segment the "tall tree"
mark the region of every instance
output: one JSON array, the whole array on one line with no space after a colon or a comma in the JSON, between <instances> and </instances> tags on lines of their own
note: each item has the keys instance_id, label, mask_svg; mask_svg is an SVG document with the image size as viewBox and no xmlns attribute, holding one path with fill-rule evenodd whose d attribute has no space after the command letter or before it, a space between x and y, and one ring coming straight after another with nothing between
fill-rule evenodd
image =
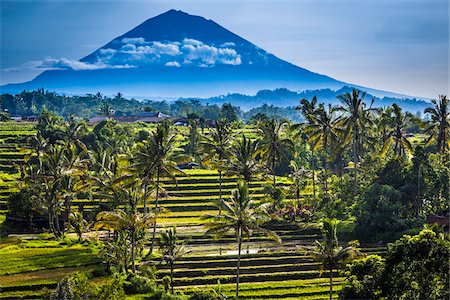
<instances>
[{"instance_id":1,"label":"tall tree","mask_svg":"<svg viewBox=\"0 0 450 300\"><path fill-rule=\"evenodd\" d=\"M253 140L249 139L242 133L242 138L236 140L232 147L231 152L231 156L230 163L228 168L228 172L235 175L239 176L247 182L250 182L254 176L260 172L261 170L260 162L256 158L258 153L258 149L259 145L257 140Z\"/></svg>"},{"instance_id":2,"label":"tall tree","mask_svg":"<svg viewBox=\"0 0 450 300\"><path fill-rule=\"evenodd\" d=\"M347 92L336 97L342 102L343 106L338 109L344 111L345 115L342 120L342 123L346 130L345 142L352 140L353 152L354 185L354 194L356 195L358 190L357 181L357 168L360 152L362 149L362 139L363 133L369 130L369 128L373 123L370 117L370 112L375 110L371 107L367 108L364 99L366 93L355 89L353 89L351 94Z\"/></svg>"},{"instance_id":3,"label":"tall tree","mask_svg":"<svg viewBox=\"0 0 450 300\"><path fill-rule=\"evenodd\" d=\"M307 100L309 99L304 98L300 100L300 105L295 108L296 110L300 110L302 115L305 119L305 124L302 125L310 124L314 123L313 119L312 118L316 112L317 108L317 103L318 101L316 96L315 95L311 101ZM316 199L316 194L315 171L315 154L314 149L310 143L311 153L312 151L311 159L312 175L313 191L314 199ZM298 129L300 129L302 124L298 124ZM301 134L303 134L303 131L300 131Z\"/></svg>"},{"instance_id":4,"label":"tall tree","mask_svg":"<svg viewBox=\"0 0 450 300\"><path fill-rule=\"evenodd\" d=\"M185 245L183 240L181 240L176 231L176 227L168 229L162 233L158 242L159 249L160 249L163 256L162 260L168 264L170 269L170 282L171 292L173 295L174 289L174 281L173 276L175 260L176 261L188 252L185 249Z\"/></svg>"},{"instance_id":5,"label":"tall tree","mask_svg":"<svg viewBox=\"0 0 450 300\"><path fill-rule=\"evenodd\" d=\"M430 114L431 120L429 127L423 132L431 134L426 143L426 146L430 145L433 140L436 140L438 152L443 153L450 149L450 116L449 101L446 96L441 95L437 102L434 98L432 101L434 107L426 108L424 113Z\"/></svg>"},{"instance_id":6,"label":"tall tree","mask_svg":"<svg viewBox=\"0 0 450 300\"><path fill-rule=\"evenodd\" d=\"M381 151L381 157L384 157L392 144L394 142L394 155L402 156L406 154L406 152L411 153L413 152L412 146L408 140L404 128L406 125L407 119L407 115L403 114L400 107L395 103L392 105L393 109L393 116L391 116L391 121L392 127L388 130L384 144Z\"/></svg>"},{"instance_id":7,"label":"tall tree","mask_svg":"<svg viewBox=\"0 0 450 300\"><path fill-rule=\"evenodd\" d=\"M235 235L238 245L236 287L236 299L239 299L239 280L241 257L242 241L245 236L248 236L252 233L261 233L279 242L280 242L280 238L273 232L262 227L261 224L264 219L264 215L256 209L252 199L249 195L248 185L245 181L239 180L237 190L233 191L229 200L223 199L221 202L217 203L219 209L224 211L223 213L218 215L211 215L204 217L209 221L206 225L207 229L206 234L213 235L219 238L231 232Z\"/></svg>"},{"instance_id":8,"label":"tall tree","mask_svg":"<svg viewBox=\"0 0 450 300\"><path fill-rule=\"evenodd\" d=\"M175 179L175 174L186 174L177 167L177 162L180 158L175 144L176 138L176 134L168 121L163 122L158 124L156 131L151 135L148 141L153 154L153 163L150 170L153 170L155 186L155 214L159 213L158 212L160 185L160 180L163 176ZM152 241L151 243L150 254L153 252L156 232L156 218L153 226Z\"/></svg>"},{"instance_id":9,"label":"tall tree","mask_svg":"<svg viewBox=\"0 0 450 300\"><path fill-rule=\"evenodd\" d=\"M333 269L341 262L346 262L359 257L362 255L356 247L358 246L357 241L353 241L345 248L339 246L337 235L337 227L338 221L335 219L329 219L327 218L323 220L322 227L322 237L323 241L319 243L316 239L317 250L313 251L308 251L305 255L310 255L322 262L321 274L327 268L329 272L329 276L330 292L329 291L330 300L332 300L333 288Z\"/></svg>"},{"instance_id":10,"label":"tall tree","mask_svg":"<svg viewBox=\"0 0 450 300\"><path fill-rule=\"evenodd\" d=\"M322 103L320 104L315 114L311 115L310 116L312 122L306 125L303 131L305 133L309 136L307 141L312 144L312 149L316 150L319 146L322 148L325 154L324 160L325 180L325 192L328 193L328 156L329 148L330 144L336 146L338 140L338 136L340 132L340 128L337 126L339 119L335 117L336 107L329 106L327 111Z\"/></svg>"},{"instance_id":11,"label":"tall tree","mask_svg":"<svg viewBox=\"0 0 450 300\"><path fill-rule=\"evenodd\" d=\"M284 130L288 124L284 122L279 122L272 118L270 121L262 123L260 127L260 130L262 134L262 139L260 143L260 150L263 159L267 162L273 176L273 187L276 188L276 178L275 169L276 163L283 160L288 161L288 153L294 151L294 145L291 139L284 134Z\"/></svg>"},{"instance_id":12,"label":"tall tree","mask_svg":"<svg viewBox=\"0 0 450 300\"><path fill-rule=\"evenodd\" d=\"M230 156L230 146L233 138L232 133L232 129L226 120L222 119L217 121L215 127L211 128L209 134L203 136L203 140L200 144L203 150L206 155L203 159L203 162L207 164L211 164L217 168L219 175L219 203L222 199L222 177L224 166L226 161Z\"/></svg>"},{"instance_id":13,"label":"tall tree","mask_svg":"<svg viewBox=\"0 0 450 300\"><path fill-rule=\"evenodd\" d=\"M121 241L129 241L131 248L131 256L130 258L132 270L134 274L136 271L135 261L136 257L136 249L139 242L138 237L143 236L143 234L138 234L144 231L154 222L155 218L153 214L149 214L145 216L135 210L130 210L126 211L121 209L113 211L102 211L97 216L97 220L94 226L95 231L101 229L113 230L117 232ZM127 255L122 255L119 256L125 257L124 268L127 269L128 265ZM128 251L126 243L124 248L119 248L124 251Z\"/></svg>"}]
</instances>

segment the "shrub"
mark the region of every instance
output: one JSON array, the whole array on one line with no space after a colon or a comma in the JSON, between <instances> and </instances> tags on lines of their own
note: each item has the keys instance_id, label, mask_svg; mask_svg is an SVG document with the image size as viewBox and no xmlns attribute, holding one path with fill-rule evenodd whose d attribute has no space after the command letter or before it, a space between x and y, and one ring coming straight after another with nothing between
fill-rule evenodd
<instances>
[{"instance_id":1,"label":"shrub","mask_svg":"<svg viewBox=\"0 0 450 300\"><path fill-rule=\"evenodd\" d=\"M158 289L156 285L155 281L148 278L137 275L131 275L125 284L125 290L127 294L133 294L152 293L156 293Z\"/></svg>"}]
</instances>

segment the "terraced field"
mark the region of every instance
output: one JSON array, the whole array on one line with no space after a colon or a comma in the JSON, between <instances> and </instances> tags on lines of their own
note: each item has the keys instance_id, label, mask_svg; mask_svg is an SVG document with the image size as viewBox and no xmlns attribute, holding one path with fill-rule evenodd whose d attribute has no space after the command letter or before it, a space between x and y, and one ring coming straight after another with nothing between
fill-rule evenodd
<instances>
[{"instance_id":1,"label":"terraced field","mask_svg":"<svg viewBox=\"0 0 450 300\"><path fill-rule=\"evenodd\" d=\"M43 236L22 236L23 240L13 237L8 239L0 244L0 263L0 299L18 299L22 298L33 299L38 299L43 297L47 288L54 288L60 279L76 271L93 272L98 269L100 259L97 255L98 251L92 248L79 245L65 245L59 242L48 240Z\"/></svg>"},{"instance_id":2,"label":"terraced field","mask_svg":"<svg viewBox=\"0 0 450 300\"><path fill-rule=\"evenodd\" d=\"M7 208L6 205L6 201L11 193L17 191L17 181L20 177L19 170L20 165L24 164L24 157L30 153L29 147L27 141L28 137L36 134L35 127L35 123L30 123L4 122L0 122L0 225L4 221Z\"/></svg>"},{"instance_id":3,"label":"terraced field","mask_svg":"<svg viewBox=\"0 0 450 300\"><path fill-rule=\"evenodd\" d=\"M205 235L203 215L218 213L213 202L219 198L219 180L217 170L186 170L187 176L178 177L176 181L163 178L160 205L167 211L158 217L158 232L169 226L176 225L179 233L188 240L189 254L176 262L174 275L176 289L188 294L202 287L216 285L219 279L226 294L233 296L236 267L236 243L233 236L226 236L218 240ZM255 235L244 241L241 274L241 298L248 299L328 299L328 282L327 273L320 274L320 264L305 254L307 249L313 247L315 239L320 239L320 230L317 224L312 223L301 227L294 224L272 224L271 229L275 230L283 240L282 244L278 244L262 236ZM38 242L26 241L18 245L11 245L0 250L0 261L13 257L11 266L0 266L0 284L3 288L0 297L13 299L21 297L36 298L44 293L43 287L52 288L61 278L74 271L81 270L94 271L99 262L92 250L81 246L62 246L52 241ZM14 190L14 183L17 178L17 164L21 163L25 154L19 151L25 146L25 138L34 133L32 124L27 124L20 130L7 123L0 126L1 138L6 148L0 148L0 159L3 152L5 167L0 174L0 195L6 196ZM259 201L265 197L264 188L269 182L259 179L249 183L253 199ZM101 207L98 201L79 199L72 203L86 214ZM223 183L222 197L228 197L232 190L236 188L236 177L224 177ZM334 292L339 292L343 279L336 270ZM159 270L157 276L159 280L170 272L163 266L158 266ZM310 185L302 192L302 197L311 198ZM367 252L382 253L383 248L366 248ZM288 184L288 178L278 178L279 185ZM254 135L254 129L245 129L245 134ZM11 273L11 268L18 270ZM1 206L3 210L7 207Z\"/></svg>"}]
</instances>

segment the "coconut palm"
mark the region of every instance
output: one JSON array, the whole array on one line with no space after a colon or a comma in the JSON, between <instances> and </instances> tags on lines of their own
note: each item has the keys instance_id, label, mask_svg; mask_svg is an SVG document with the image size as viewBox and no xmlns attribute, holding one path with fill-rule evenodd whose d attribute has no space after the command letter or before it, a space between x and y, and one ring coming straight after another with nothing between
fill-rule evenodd
<instances>
[{"instance_id":1,"label":"coconut palm","mask_svg":"<svg viewBox=\"0 0 450 300\"><path fill-rule=\"evenodd\" d=\"M131 266L134 274L136 271L135 261L137 244L138 245L141 241L137 238L144 235L138 233L145 231L154 222L155 218L153 214L148 214L145 216L139 212L131 210L127 211L119 209L114 211L102 211L97 216L97 220L94 226L95 230L103 229L116 231L123 242L130 241L131 249ZM119 255L125 257L124 268L127 269L127 262L126 255ZM125 246L125 251L129 251L126 248Z\"/></svg>"},{"instance_id":2,"label":"coconut palm","mask_svg":"<svg viewBox=\"0 0 450 300\"><path fill-rule=\"evenodd\" d=\"M339 246L337 235L337 229L338 221L335 219L329 219L327 218L323 220L322 232L323 240L321 243L316 240L317 250L306 252L306 255L312 256L317 260L322 262L321 275L326 268L329 272L330 292L330 300L332 299L333 287L333 269L338 266L339 263L351 261L351 260L359 257L363 255L357 250L358 242L356 241L350 242L348 246L344 248Z\"/></svg>"},{"instance_id":3,"label":"coconut palm","mask_svg":"<svg viewBox=\"0 0 450 300\"><path fill-rule=\"evenodd\" d=\"M130 171L137 175L141 179L142 185L144 191L143 200L143 212L145 216L148 213L147 200L150 185L154 176L155 171L154 166L155 153L154 144L149 143L144 141L145 142L139 142L133 147L130 162Z\"/></svg>"},{"instance_id":4,"label":"coconut palm","mask_svg":"<svg viewBox=\"0 0 450 300\"><path fill-rule=\"evenodd\" d=\"M381 136L381 141L383 145L385 145L384 144L388 138L388 132L391 127L393 127L393 120L392 116L393 112L393 106L389 106L384 108L379 108L379 112L376 119L377 131Z\"/></svg>"},{"instance_id":5,"label":"coconut palm","mask_svg":"<svg viewBox=\"0 0 450 300\"><path fill-rule=\"evenodd\" d=\"M69 143L65 145L64 157L65 171L63 175L61 183L62 193L61 197L64 201L65 210L66 214L66 222L72 222L69 218L69 214L71 213L71 209L72 201L76 196L79 191L86 187L87 183L84 179L86 172L87 174L89 160L87 153L87 149L82 150L74 143Z\"/></svg>"},{"instance_id":6,"label":"coconut palm","mask_svg":"<svg viewBox=\"0 0 450 300\"><path fill-rule=\"evenodd\" d=\"M199 147L201 136L198 129L199 125L199 121L196 119L189 119L188 122L189 133L186 136L188 142L185 147L185 149L186 153L190 155L194 160L194 161L199 162Z\"/></svg>"},{"instance_id":7,"label":"coconut palm","mask_svg":"<svg viewBox=\"0 0 450 300\"><path fill-rule=\"evenodd\" d=\"M353 150L353 159L354 181L354 193L356 196L357 190L357 168L360 151L362 148L362 137L364 136L364 132L368 132L373 123L370 117L370 113L376 109L371 108L367 108L364 99L366 93L355 89L353 89L351 94L347 92L336 97L342 102L343 105L337 109L344 111L345 115L342 119L342 124L346 131L344 142L346 143L352 140Z\"/></svg>"},{"instance_id":8,"label":"coconut palm","mask_svg":"<svg viewBox=\"0 0 450 300\"><path fill-rule=\"evenodd\" d=\"M401 156L406 154L406 152L410 153L414 152L411 145L407 138L406 133L404 130L408 117L402 113L401 108L395 103L392 105L393 109L393 116L391 116L392 122L391 120L392 127L387 133L385 141L381 151L381 157L385 157L386 154L393 142L394 144L394 155L398 155Z\"/></svg>"},{"instance_id":9,"label":"coconut palm","mask_svg":"<svg viewBox=\"0 0 450 300\"><path fill-rule=\"evenodd\" d=\"M72 170L67 163L66 153L67 149L61 145L51 145L39 158L41 167L34 173L32 173L30 179L35 182L40 189L40 195L43 199L47 209L49 221L49 228L58 238L61 233L59 221L59 213L61 209L64 187L64 180L66 176L70 176Z\"/></svg>"},{"instance_id":10,"label":"coconut palm","mask_svg":"<svg viewBox=\"0 0 450 300\"><path fill-rule=\"evenodd\" d=\"M231 150L231 156L230 163L227 171L231 174L239 176L247 182L251 181L253 177L261 171L261 166L259 162L256 158L258 151L259 145L257 140L253 140L249 139L242 133L242 138L237 140L234 144Z\"/></svg>"},{"instance_id":11,"label":"coconut palm","mask_svg":"<svg viewBox=\"0 0 450 300\"><path fill-rule=\"evenodd\" d=\"M217 203L218 208L222 210L223 214L213 215L209 215L204 218L209 221L206 224L207 229L206 234L215 236L216 238L220 238L231 232L235 235L238 246L237 264L236 287L236 299L239 299L239 278L242 242L242 241L245 236L249 237L253 233L261 233L279 242L280 238L273 232L261 227L261 224L264 220L266 215L263 214L255 208L253 201L249 194L248 184L244 181L240 180L238 182L237 190L232 191L231 197L228 200L224 199Z\"/></svg>"},{"instance_id":12,"label":"coconut palm","mask_svg":"<svg viewBox=\"0 0 450 300\"><path fill-rule=\"evenodd\" d=\"M305 126L303 132L308 135L307 141L312 144L312 149L315 150L320 147L324 150L325 154L324 162L325 178L325 192L328 193L328 156L329 146L337 143L341 129L337 126L339 119L335 117L335 111L338 109L329 105L328 110L325 108L323 104L320 104L314 115L310 115L311 122Z\"/></svg>"},{"instance_id":13,"label":"coconut palm","mask_svg":"<svg viewBox=\"0 0 450 300\"><path fill-rule=\"evenodd\" d=\"M300 168L299 164L295 161L291 161L290 164L291 172L289 175L292 181L291 190L295 196L295 198L297 202L297 206L300 207L300 194L305 185L305 178L308 172L304 169Z\"/></svg>"},{"instance_id":14,"label":"coconut palm","mask_svg":"<svg viewBox=\"0 0 450 300\"><path fill-rule=\"evenodd\" d=\"M147 146L152 150L148 153L153 153L153 163L149 168L149 172L153 172L154 176L153 180L155 184L155 213L158 213L160 182L161 177L169 177L175 180L175 175L178 174L184 175L186 174L177 167L177 162L180 158L176 151L177 149L175 145L176 134L168 121L164 121L159 123L155 132L150 136L148 141L149 145ZM153 253L156 231L156 219L153 225L152 241L149 255ZM145 165L147 161L144 155L142 163Z\"/></svg>"},{"instance_id":15,"label":"coconut palm","mask_svg":"<svg viewBox=\"0 0 450 300\"><path fill-rule=\"evenodd\" d=\"M78 211L73 211L69 214L69 218L70 222L68 223L68 227L76 233L78 237L78 241L80 244L83 240L83 233L88 232L90 227L94 224L90 223L86 220L84 218L82 213Z\"/></svg>"},{"instance_id":16,"label":"coconut palm","mask_svg":"<svg viewBox=\"0 0 450 300\"><path fill-rule=\"evenodd\" d=\"M176 227L172 228L168 229L167 228L165 232L161 233L160 239L158 241L158 245L160 250L162 254L162 260L168 264L170 268L170 281L171 293L173 294L174 283L173 274L175 261L177 260L187 253L185 249L184 241L180 239L176 232Z\"/></svg>"},{"instance_id":17,"label":"coconut palm","mask_svg":"<svg viewBox=\"0 0 450 300\"><path fill-rule=\"evenodd\" d=\"M208 135L203 136L203 140L200 145L206 155L203 159L203 163L214 165L218 169L219 177L219 201L223 200L222 199L222 176L225 162L230 156L230 146L233 138L232 135L232 129L226 120L217 120L215 127L211 128Z\"/></svg>"},{"instance_id":18,"label":"coconut palm","mask_svg":"<svg viewBox=\"0 0 450 300\"><path fill-rule=\"evenodd\" d=\"M443 153L450 149L450 124L449 115L450 117L449 101L446 96L441 95L437 102L434 98L432 101L434 107L430 107L425 109L425 113L430 114L431 120L430 124L424 132L430 134L430 136L426 143L426 146L430 145L433 140L437 141L437 146L438 152Z\"/></svg>"},{"instance_id":19,"label":"coconut palm","mask_svg":"<svg viewBox=\"0 0 450 300\"><path fill-rule=\"evenodd\" d=\"M300 105L295 108L296 110L300 110L305 119L305 124L300 124L297 126L299 130L300 129L300 125L305 125L314 123L313 119L312 121L312 117L316 113L318 100L316 96L315 95L311 101L307 100L309 99L304 98L300 100ZM316 199L316 195L315 172L315 153L314 149L310 143L311 153L312 181L313 187L313 191L314 199ZM300 134L303 134L302 130Z\"/></svg>"},{"instance_id":20,"label":"coconut palm","mask_svg":"<svg viewBox=\"0 0 450 300\"><path fill-rule=\"evenodd\" d=\"M261 124L260 129L262 135L262 139L259 145L259 150L261 153L262 157L268 164L268 166L271 171L273 178L273 187L276 188L276 182L275 169L276 163L283 160L288 161L288 153L294 151L294 145L291 139L287 137L283 136L285 127L289 124L283 122L281 123L272 118L270 121L265 122Z\"/></svg>"}]
</instances>

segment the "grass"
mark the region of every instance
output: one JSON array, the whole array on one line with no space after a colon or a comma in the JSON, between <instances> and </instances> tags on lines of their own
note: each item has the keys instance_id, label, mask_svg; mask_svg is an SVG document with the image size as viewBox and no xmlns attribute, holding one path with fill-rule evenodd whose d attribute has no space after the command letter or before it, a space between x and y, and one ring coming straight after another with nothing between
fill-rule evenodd
<instances>
[{"instance_id":1,"label":"grass","mask_svg":"<svg viewBox=\"0 0 450 300\"><path fill-rule=\"evenodd\" d=\"M32 272L41 270L84 266L94 264L100 261L99 257L97 256L98 250L88 247L80 245L62 245L55 241L33 240L31 241L22 241L18 244L11 245L0 249L0 261L8 261L8 264L4 264L0 265L0 276Z\"/></svg>"}]
</instances>

